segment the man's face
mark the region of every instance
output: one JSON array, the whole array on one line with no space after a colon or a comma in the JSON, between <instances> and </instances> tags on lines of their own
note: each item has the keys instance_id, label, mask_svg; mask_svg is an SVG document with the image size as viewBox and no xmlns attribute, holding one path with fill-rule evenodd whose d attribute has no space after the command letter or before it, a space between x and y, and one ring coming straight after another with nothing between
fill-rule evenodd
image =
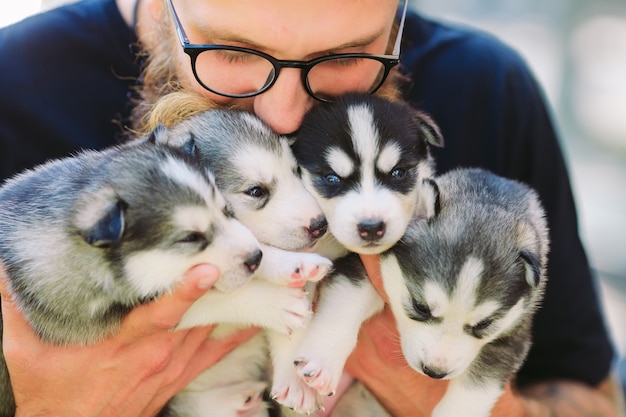
<instances>
[{"instance_id":1,"label":"man's face","mask_svg":"<svg viewBox=\"0 0 626 417\"><path fill-rule=\"evenodd\" d=\"M263 0L172 0L179 18L191 44L225 44L255 49L284 60L308 60L330 54L343 53L365 53L382 54L386 52L397 5L397 0ZM173 53L177 74L184 88L202 95L219 105L237 105L253 112L279 133L288 134L297 130L306 111L318 102L307 94L302 83L301 69L283 68L274 85L261 95L243 99L233 99L214 94L204 89L194 78L189 58L175 41L176 49ZM152 9L160 11L165 5L159 0L153 0ZM171 16L166 9L162 16L171 21ZM177 37L172 29L169 35ZM360 79L353 82L358 86Z\"/></svg>"}]
</instances>

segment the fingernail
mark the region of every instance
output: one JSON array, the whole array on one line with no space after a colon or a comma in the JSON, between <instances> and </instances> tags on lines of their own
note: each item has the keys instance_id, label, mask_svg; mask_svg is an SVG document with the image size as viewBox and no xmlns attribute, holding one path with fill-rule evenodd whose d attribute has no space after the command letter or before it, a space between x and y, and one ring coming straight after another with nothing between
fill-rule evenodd
<instances>
[{"instance_id":1,"label":"fingernail","mask_svg":"<svg viewBox=\"0 0 626 417\"><path fill-rule=\"evenodd\" d=\"M192 279L196 279L196 287L201 290L206 290L213 286L219 277L219 270L215 266L208 264L201 264L193 267L186 275L186 280Z\"/></svg>"},{"instance_id":2,"label":"fingernail","mask_svg":"<svg viewBox=\"0 0 626 417\"><path fill-rule=\"evenodd\" d=\"M198 280L197 285L198 289L202 290L206 290L213 286L214 282L215 284L215 279L211 277L205 276L203 276Z\"/></svg>"}]
</instances>

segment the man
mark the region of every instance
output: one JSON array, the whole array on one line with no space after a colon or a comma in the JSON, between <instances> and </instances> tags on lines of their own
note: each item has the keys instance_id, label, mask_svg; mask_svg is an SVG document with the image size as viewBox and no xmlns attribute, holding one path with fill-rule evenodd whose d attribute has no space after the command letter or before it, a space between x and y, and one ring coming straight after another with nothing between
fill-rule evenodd
<instances>
[{"instance_id":1,"label":"man","mask_svg":"<svg viewBox=\"0 0 626 417\"><path fill-rule=\"evenodd\" d=\"M189 111L200 101L209 106L238 106L252 111L279 133L294 133L307 109L343 91L330 85L369 91L380 71L359 67L331 84L313 76L314 59L347 53L394 55L397 0L308 1L278 0L171 0L86 0L0 31L1 72L0 128L3 177L51 157L62 156L80 147L101 147L111 144L120 130L116 123L142 131L161 116L153 104L167 95L178 109L178 97L196 100ZM610 375L612 352L577 229L575 211L565 167L541 94L520 58L491 37L450 28L409 13L404 26L402 62L410 83L402 84L401 95L432 115L442 129L447 147L435 153L439 173L461 165L483 166L505 176L520 179L537 188L548 211L552 243L548 291L535 325L535 344L514 388L509 386L494 410L493 416L591 415L620 415L618 387ZM130 313L119 335L93 347L57 349L39 342L3 290L4 348L20 415L32 415L153 416L174 393L249 334L225 341L206 341L210 328L169 332L188 306L214 282L217 271L203 264L190 271L178 291ZM427 416L442 395L446 382L429 380L410 370L399 356L393 320L387 310L364 325L358 347L346 367L351 374L366 383L387 408L396 416ZM298 62L270 68L258 82L229 90L235 81L223 73L214 79L206 70L220 58L227 63L244 63L252 72L257 57L266 66L269 57ZM127 45L137 43L134 30L147 52L141 88L134 90L139 64ZM218 55L203 50L193 65L182 47L200 44L227 45L217 49ZM363 257L373 282L377 282L377 258ZM380 91L393 96L393 87L386 83ZM130 115L131 104L139 104Z\"/></svg>"}]
</instances>

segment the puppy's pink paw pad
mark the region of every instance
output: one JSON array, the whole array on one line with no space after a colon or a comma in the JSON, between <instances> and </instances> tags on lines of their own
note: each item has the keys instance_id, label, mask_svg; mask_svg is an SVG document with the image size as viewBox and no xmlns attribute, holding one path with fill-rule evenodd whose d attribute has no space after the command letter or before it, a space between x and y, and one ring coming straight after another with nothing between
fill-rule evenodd
<instances>
[{"instance_id":1,"label":"puppy's pink paw pad","mask_svg":"<svg viewBox=\"0 0 626 417\"><path fill-rule=\"evenodd\" d=\"M321 396L330 396L334 395L337 386L337 382L333 380L331 373L314 362L310 362L302 358L294 360L295 367L298 374L308 386L316 390Z\"/></svg>"}]
</instances>

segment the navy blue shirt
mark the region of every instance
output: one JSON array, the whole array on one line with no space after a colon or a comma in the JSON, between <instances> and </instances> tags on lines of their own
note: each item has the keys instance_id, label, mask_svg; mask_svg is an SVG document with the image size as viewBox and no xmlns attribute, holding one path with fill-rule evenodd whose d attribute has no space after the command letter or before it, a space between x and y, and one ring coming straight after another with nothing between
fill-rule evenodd
<instances>
[{"instance_id":1,"label":"navy blue shirt","mask_svg":"<svg viewBox=\"0 0 626 417\"><path fill-rule=\"evenodd\" d=\"M565 164L543 95L522 59L516 53L489 35L468 29L445 26L410 13L406 22L402 59L404 70L413 79L405 92L406 99L431 114L442 130L446 144L445 148L435 150L438 172L444 172L457 166L480 166L507 177L524 181L538 190L547 211L552 240L546 298L535 320L533 348L517 379L522 384L552 378L567 378L596 384L607 377L613 358L613 350L601 312L588 262L578 234L575 208ZM139 71L133 48L137 38L121 18L113 0L83 0L0 30L0 179L49 159L67 155L83 148L100 148L116 143L120 138L131 104L129 99Z\"/></svg>"},{"instance_id":2,"label":"navy blue shirt","mask_svg":"<svg viewBox=\"0 0 626 417\"><path fill-rule=\"evenodd\" d=\"M120 136L120 123L124 123L130 111L129 95L138 75L138 68L130 48L136 43L136 35L128 27L119 13L115 1L87 0L29 18L17 24L0 30L0 179L50 158L63 156L82 148L101 148L116 142Z\"/></svg>"}]
</instances>

